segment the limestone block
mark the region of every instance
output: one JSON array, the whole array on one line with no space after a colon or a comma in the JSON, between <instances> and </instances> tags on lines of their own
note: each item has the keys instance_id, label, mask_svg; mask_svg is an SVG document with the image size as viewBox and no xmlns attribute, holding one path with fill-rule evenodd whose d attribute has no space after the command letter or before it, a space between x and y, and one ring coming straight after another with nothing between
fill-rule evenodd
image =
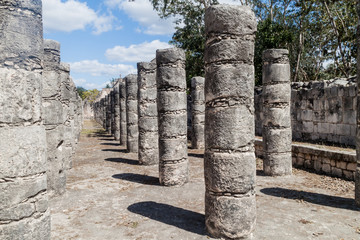
<instances>
[{"instance_id":1,"label":"limestone block","mask_svg":"<svg viewBox=\"0 0 360 240\"><path fill-rule=\"evenodd\" d=\"M159 164L159 180L162 185L167 186L175 186L188 182L189 180L188 172L189 172L187 159L182 159L184 160L176 161L175 163L167 161L160 161Z\"/></svg>"},{"instance_id":2,"label":"limestone block","mask_svg":"<svg viewBox=\"0 0 360 240\"><path fill-rule=\"evenodd\" d=\"M43 114L44 124L49 125L55 125L62 124L63 122L63 107L60 101L56 100L46 100L45 102L44 100L42 104L43 108Z\"/></svg>"},{"instance_id":3,"label":"limestone block","mask_svg":"<svg viewBox=\"0 0 360 240\"><path fill-rule=\"evenodd\" d=\"M255 161L255 154L252 152L222 153L218 153L206 152L204 160L204 167L209 174L205 175L206 189L210 191L215 193L220 192L243 193L247 193L255 188L255 184L256 168L252 161Z\"/></svg>"},{"instance_id":4,"label":"limestone block","mask_svg":"<svg viewBox=\"0 0 360 240\"><path fill-rule=\"evenodd\" d=\"M159 155L161 160L164 161L171 161L185 159L187 156L187 139L185 138L180 138L178 139L159 139L159 146L163 147L159 148Z\"/></svg>"},{"instance_id":5,"label":"limestone block","mask_svg":"<svg viewBox=\"0 0 360 240\"><path fill-rule=\"evenodd\" d=\"M264 156L264 171L266 175L278 176L287 175L291 175L292 173L292 162L288 160L291 159L291 152L286 152L284 153L269 153ZM305 160L305 164L306 166L306 162Z\"/></svg>"},{"instance_id":6,"label":"limestone block","mask_svg":"<svg viewBox=\"0 0 360 240\"><path fill-rule=\"evenodd\" d=\"M206 191L205 200L205 216L207 229L212 236L219 238L225 236L229 239L239 239L245 236L250 235L254 231L256 218L256 205L255 192L244 196L239 197L225 196L218 196L210 194Z\"/></svg>"},{"instance_id":7,"label":"limestone block","mask_svg":"<svg viewBox=\"0 0 360 240\"><path fill-rule=\"evenodd\" d=\"M240 105L240 106L232 108L210 108L206 109L206 121L205 125L207 130L210 134L205 135L206 148L211 149L230 149L235 150L249 145L253 141L254 137L254 131L253 116L248 107L244 105Z\"/></svg>"},{"instance_id":8,"label":"limestone block","mask_svg":"<svg viewBox=\"0 0 360 240\"><path fill-rule=\"evenodd\" d=\"M34 175L41 172L46 172L46 135L43 126L30 126L26 127L6 128L0 128L0 136L7 141L0 141L0 159L2 159L0 166L0 178L10 178Z\"/></svg>"},{"instance_id":9,"label":"limestone block","mask_svg":"<svg viewBox=\"0 0 360 240\"><path fill-rule=\"evenodd\" d=\"M186 119L186 113L182 113L184 114L163 114L159 116L159 126L158 124L159 130L159 136L162 138L174 138L178 136L186 136L187 134L187 122L183 120Z\"/></svg>"},{"instance_id":10,"label":"limestone block","mask_svg":"<svg viewBox=\"0 0 360 240\"><path fill-rule=\"evenodd\" d=\"M218 98L223 98L235 96L246 98L253 96L254 82L250 80L254 78L254 66L249 64L223 64L219 65L213 64L207 67L205 75L205 78L212 82L214 84L205 84L205 90L207 93L205 97L207 102Z\"/></svg>"},{"instance_id":11,"label":"limestone block","mask_svg":"<svg viewBox=\"0 0 360 240\"><path fill-rule=\"evenodd\" d=\"M263 124L264 126L279 127L283 127L287 128L291 127L290 107L291 106L285 106L281 108L269 107L268 109L264 109L264 119Z\"/></svg>"},{"instance_id":12,"label":"limestone block","mask_svg":"<svg viewBox=\"0 0 360 240\"><path fill-rule=\"evenodd\" d=\"M187 106L186 96L186 92L182 91L181 92L175 91L162 91L161 88L158 92L158 111L161 112L173 111L186 110Z\"/></svg>"},{"instance_id":13,"label":"limestone block","mask_svg":"<svg viewBox=\"0 0 360 240\"><path fill-rule=\"evenodd\" d=\"M291 129L289 128L282 128L278 129L270 128L264 128L263 131L263 136L266 141L264 141L264 151L268 152L269 153L278 153L291 152L292 136Z\"/></svg>"}]
</instances>

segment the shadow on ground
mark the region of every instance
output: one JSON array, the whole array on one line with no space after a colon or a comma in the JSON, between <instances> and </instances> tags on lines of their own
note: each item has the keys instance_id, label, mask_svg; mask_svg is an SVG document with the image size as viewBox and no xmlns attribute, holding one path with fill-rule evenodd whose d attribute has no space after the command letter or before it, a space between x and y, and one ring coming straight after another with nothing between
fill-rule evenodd
<instances>
[{"instance_id":1,"label":"shadow on ground","mask_svg":"<svg viewBox=\"0 0 360 240\"><path fill-rule=\"evenodd\" d=\"M123 173L121 174L116 174L112 176L114 178L128 181L143 184L156 186L160 186L159 182L159 178L145 175L138 174L132 173Z\"/></svg>"},{"instance_id":2,"label":"shadow on ground","mask_svg":"<svg viewBox=\"0 0 360 240\"><path fill-rule=\"evenodd\" d=\"M139 165L139 162L136 160L121 158L108 158L104 159L105 161L114 162L127 164L132 165Z\"/></svg>"},{"instance_id":3,"label":"shadow on ground","mask_svg":"<svg viewBox=\"0 0 360 240\"><path fill-rule=\"evenodd\" d=\"M204 158L204 154L192 153L188 153L188 156L191 157L200 158Z\"/></svg>"},{"instance_id":4,"label":"shadow on ground","mask_svg":"<svg viewBox=\"0 0 360 240\"><path fill-rule=\"evenodd\" d=\"M302 191L295 190L276 187L272 188L266 188L259 190L264 194L288 199L297 200L301 200L315 204L332 207L358 211L360 210L360 208L355 206L355 201L354 199L335 196L317 193Z\"/></svg>"},{"instance_id":5,"label":"shadow on ground","mask_svg":"<svg viewBox=\"0 0 360 240\"><path fill-rule=\"evenodd\" d=\"M102 151L109 152L116 152L127 153L129 152L125 149L102 149Z\"/></svg>"},{"instance_id":6,"label":"shadow on ground","mask_svg":"<svg viewBox=\"0 0 360 240\"><path fill-rule=\"evenodd\" d=\"M151 201L147 201L145 202L141 202L130 205L128 208L129 211L149 218L166 224L171 225L184 230L197 234L202 235L206 235L205 226L205 216L202 214L188 210L172 206L167 204L159 203Z\"/></svg>"},{"instance_id":7,"label":"shadow on ground","mask_svg":"<svg viewBox=\"0 0 360 240\"><path fill-rule=\"evenodd\" d=\"M100 145L104 145L113 146L121 146L120 143L111 143L105 142L107 143L100 143Z\"/></svg>"}]
</instances>

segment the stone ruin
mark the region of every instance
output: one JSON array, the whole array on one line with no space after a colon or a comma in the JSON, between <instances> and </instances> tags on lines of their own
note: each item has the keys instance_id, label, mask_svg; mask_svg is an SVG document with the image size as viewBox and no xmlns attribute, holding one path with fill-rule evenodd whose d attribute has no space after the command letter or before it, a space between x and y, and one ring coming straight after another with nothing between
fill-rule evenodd
<instances>
[{"instance_id":1,"label":"stone ruin","mask_svg":"<svg viewBox=\"0 0 360 240\"><path fill-rule=\"evenodd\" d=\"M191 109L192 129L192 148L205 148L204 160L205 176L205 221L208 232L215 237L232 239L250 237L256 221L255 178L255 150L260 153L255 135L259 130L263 136L262 153L264 157L264 171L270 175L291 175L291 154L295 165L300 157L291 144L291 136L316 141L320 139L352 145L360 139L353 134L358 128L355 119L360 119L356 102L359 92L352 78L338 85L323 83L289 83L287 50L273 49L264 52L264 85L262 91L256 91L254 100L254 40L256 29L256 19L249 7L218 5L207 8L205 16L206 44L205 57L205 79L198 77L192 79L192 105ZM0 47L0 78L2 82L0 89L0 134L2 138L0 142L0 197L1 201L0 222L0 239L50 239L50 213L48 207L48 197L64 194L67 171L71 168L73 156L82 126L83 115L82 102L70 77L70 65L60 62L60 44L52 40L42 40L42 27L41 1L12 1L1 2L0 17L5 24L1 24ZM138 152L139 163L146 165L159 164L159 179L161 184L167 186L183 185L189 180L187 150L187 104L185 70L185 54L180 48L157 50L155 61L138 64L138 74L118 79L112 89L103 89L91 108L94 119L104 127L122 145L126 145L129 152ZM356 203L360 206L360 153L351 165L351 175L355 181ZM319 166L333 166L331 160ZM350 171L346 163L342 174Z\"/></svg>"},{"instance_id":2,"label":"stone ruin","mask_svg":"<svg viewBox=\"0 0 360 240\"><path fill-rule=\"evenodd\" d=\"M82 104L69 74L69 66L60 62L60 44L51 40L43 40L42 32L42 6L41 1L1 1L0 16L2 23L0 27L0 77L1 81L0 94L0 158L1 162L0 167L0 239L50 239L50 213L48 207L48 197L63 194L65 190L66 172L71 166L71 161L79 136L82 124Z\"/></svg>"}]
</instances>

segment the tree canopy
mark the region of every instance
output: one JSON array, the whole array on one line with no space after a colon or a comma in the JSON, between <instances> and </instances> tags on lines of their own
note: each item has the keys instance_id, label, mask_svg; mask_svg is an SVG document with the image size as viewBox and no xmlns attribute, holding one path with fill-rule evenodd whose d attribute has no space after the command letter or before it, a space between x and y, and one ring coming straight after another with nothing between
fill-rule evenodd
<instances>
[{"instance_id":1,"label":"tree canopy","mask_svg":"<svg viewBox=\"0 0 360 240\"><path fill-rule=\"evenodd\" d=\"M241 4L250 6L255 13L258 20L258 28L255 45L255 57L256 83L261 84L262 51L271 48L285 48L289 50L292 73L292 81L307 81L340 77L347 77L356 73L356 49L355 44L357 19L356 8L357 0L237 0ZM175 16L177 25L171 43L178 47L183 48L186 52L187 61L186 68L188 81L194 76L200 76L204 75L203 62L203 56L205 39L204 28L204 17L205 9L211 5L218 4L217 0L150 0L154 8L158 13L160 17L166 18L170 16Z\"/></svg>"}]
</instances>

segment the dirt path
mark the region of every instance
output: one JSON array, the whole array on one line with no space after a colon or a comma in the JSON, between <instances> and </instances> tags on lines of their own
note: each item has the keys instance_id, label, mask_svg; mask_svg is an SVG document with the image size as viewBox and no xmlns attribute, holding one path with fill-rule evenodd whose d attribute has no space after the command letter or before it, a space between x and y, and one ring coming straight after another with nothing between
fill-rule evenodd
<instances>
[{"instance_id":1,"label":"dirt path","mask_svg":"<svg viewBox=\"0 0 360 240\"><path fill-rule=\"evenodd\" d=\"M88 121L85 123L73 164L73 169L68 173L67 190L65 195L51 200L50 205L52 213L52 239L120 240L151 239L158 240L181 239L211 239L206 233L204 223L204 199L203 154L199 151L189 150L190 170L190 182L183 187L169 188L158 185L158 171L156 166L148 167L137 165L137 154L126 153L113 138L103 133L102 129L96 123ZM258 160L257 193L257 224L253 239L338 239L360 239L360 209L354 207L354 183L334 178L318 175L295 169L292 177L264 177Z\"/></svg>"}]
</instances>

